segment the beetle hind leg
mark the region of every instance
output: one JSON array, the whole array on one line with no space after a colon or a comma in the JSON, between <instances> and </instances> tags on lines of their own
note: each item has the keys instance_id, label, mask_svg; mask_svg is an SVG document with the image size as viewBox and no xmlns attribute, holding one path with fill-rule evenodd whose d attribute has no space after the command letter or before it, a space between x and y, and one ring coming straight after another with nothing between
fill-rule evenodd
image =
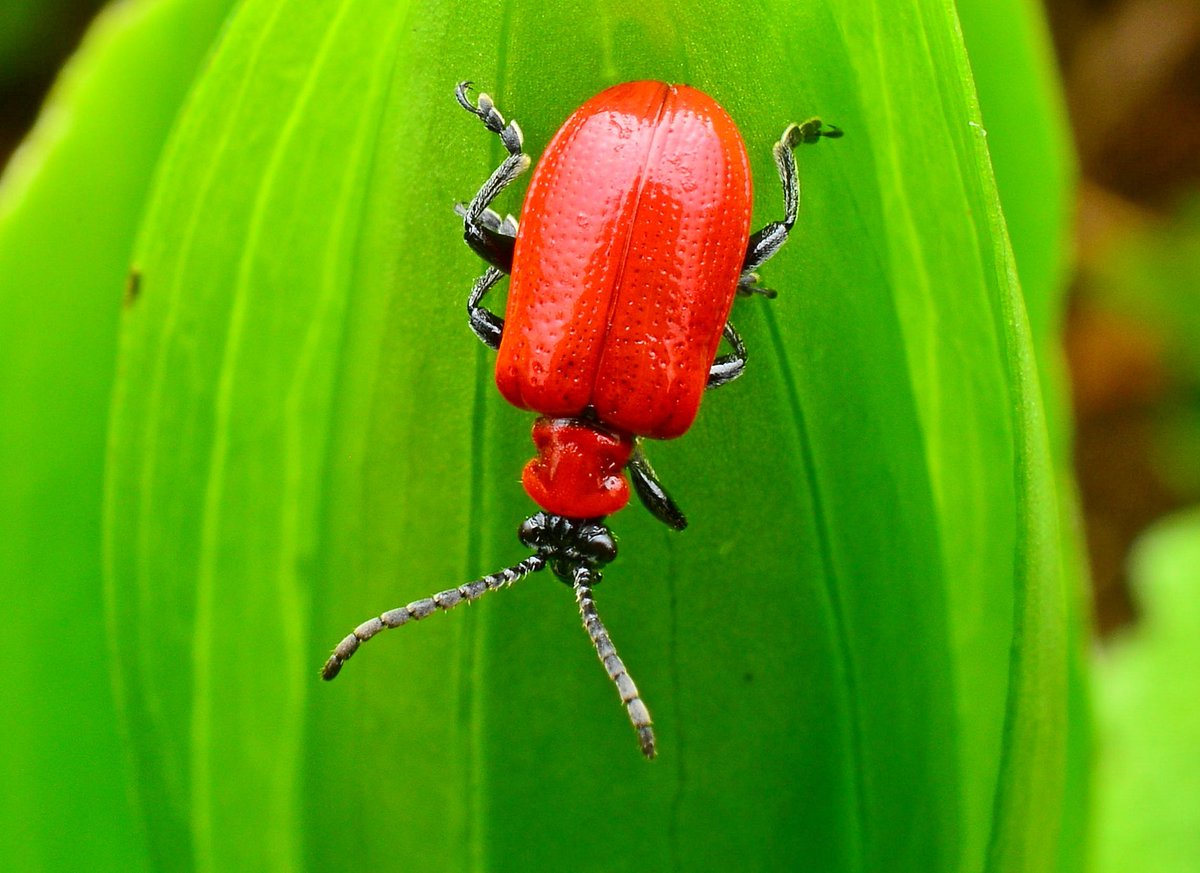
<instances>
[{"instance_id":1,"label":"beetle hind leg","mask_svg":"<svg viewBox=\"0 0 1200 873\"><path fill-rule=\"evenodd\" d=\"M457 204L455 210L463 219L465 240L472 250L492 266L506 273L511 272L517 222L511 215L503 218L489 207L493 200L531 165L530 157L522 152L523 136L516 121L505 122L489 95L481 92L474 104L468 95L471 82L460 82L455 91L456 100L462 107L481 120L487 129L498 135L508 154L506 158L484 183L468 204Z\"/></svg>"},{"instance_id":2,"label":"beetle hind leg","mask_svg":"<svg viewBox=\"0 0 1200 873\"><path fill-rule=\"evenodd\" d=\"M743 264L742 274L739 283L739 293L760 293L754 286L753 274L782 247L797 219L799 200L799 178L793 151L798 145L816 143L822 138L839 138L843 132L837 127L824 125L819 119L814 118L799 124L790 124L773 147L773 153L783 190L785 213L783 221L770 222L760 230L751 235Z\"/></svg>"}]
</instances>

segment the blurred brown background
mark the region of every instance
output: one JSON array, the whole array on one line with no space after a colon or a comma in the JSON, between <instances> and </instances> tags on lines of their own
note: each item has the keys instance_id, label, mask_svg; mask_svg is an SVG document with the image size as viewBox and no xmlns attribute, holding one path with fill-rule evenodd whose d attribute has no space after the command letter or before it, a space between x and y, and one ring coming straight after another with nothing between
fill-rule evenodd
<instances>
[{"instance_id":1,"label":"blurred brown background","mask_svg":"<svg viewBox=\"0 0 1200 873\"><path fill-rule=\"evenodd\" d=\"M1136 307L1116 305L1098 286L1112 283L1111 256L1132 238L1170 229L1181 207L1200 190L1200 3L1183 0L1046 0L1076 140L1081 174L1077 212L1075 266L1065 340L1076 418L1076 459L1095 588L1097 627L1103 635L1135 618L1124 572L1131 542L1154 520L1181 506L1200 502L1200 482L1166 472L1161 459L1161 424L1181 409L1200 409L1200 386L1172 364L1172 338L1155 319L1139 317ZM4 162L32 122L58 68L73 49L101 0L4 0L0 5L0 163Z\"/></svg>"},{"instance_id":2,"label":"blurred brown background","mask_svg":"<svg viewBox=\"0 0 1200 873\"><path fill-rule=\"evenodd\" d=\"M1112 261L1133 238L1172 233L1176 215L1200 191L1200 3L1183 0L1049 0L1046 4L1075 138L1081 176L1076 219L1076 264L1064 343L1071 376L1076 420L1075 458L1092 567L1097 628L1104 635L1135 617L1125 574L1129 549L1136 536L1163 514L1200 500L1198 483L1170 473L1170 463L1162 458L1162 425L1180 409L1195 408L1200 398L1188 374L1170 365L1178 352L1169 333L1154 318L1141 318L1104 284L1113 282Z\"/></svg>"}]
</instances>

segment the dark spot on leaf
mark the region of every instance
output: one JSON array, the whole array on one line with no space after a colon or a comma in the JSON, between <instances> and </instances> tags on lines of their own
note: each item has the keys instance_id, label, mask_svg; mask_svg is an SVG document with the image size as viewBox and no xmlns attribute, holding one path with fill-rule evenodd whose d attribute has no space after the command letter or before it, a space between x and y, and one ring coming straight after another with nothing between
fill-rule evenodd
<instances>
[{"instance_id":1,"label":"dark spot on leaf","mask_svg":"<svg viewBox=\"0 0 1200 873\"><path fill-rule=\"evenodd\" d=\"M743 679L746 684L751 684L754 680L754 676L751 672L747 672L743 674Z\"/></svg>"},{"instance_id":2,"label":"dark spot on leaf","mask_svg":"<svg viewBox=\"0 0 1200 873\"><path fill-rule=\"evenodd\" d=\"M123 301L123 305L127 308L132 307L137 301L140 295L142 274L135 266L129 273L127 279Z\"/></svg>"}]
</instances>

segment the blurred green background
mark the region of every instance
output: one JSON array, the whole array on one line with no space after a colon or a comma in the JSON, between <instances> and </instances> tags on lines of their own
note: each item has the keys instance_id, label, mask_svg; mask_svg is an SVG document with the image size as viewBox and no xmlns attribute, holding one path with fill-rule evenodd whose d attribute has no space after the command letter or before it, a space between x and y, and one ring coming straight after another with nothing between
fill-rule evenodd
<instances>
[{"instance_id":1,"label":"blurred green background","mask_svg":"<svg viewBox=\"0 0 1200 873\"><path fill-rule=\"evenodd\" d=\"M1190 871L1200 867L1200 687L1200 298L1200 14L1192 4L1148 0L770 4L736 11L683 2L645 11L614 4L335 3L300 0L128 0L106 9L82 0L7 0L0 16L0 574L0 628L14 657L0 685L0 868L19 870L324 870L354 863L378 869L688 869ZM759 372L707 404L695 431L653 455L695 524L672 540L635 508L615 521L624 553L597 599L656 716L664 757L645 769L563 591L540 581L381 643L328 689L314 673L329 646L364 616L512 562L528 417L500 404L458 309L474 272L445 206L470 194L497 158L497 145L456 115L446 88L470 75L521 123L534 156L572 106L605 84L638 77L685 79L719 96L746 135L757 183L756 225L778 210L768 147L783 121L819 111L848 137L799 154L805 190L799 234L764 274L782 299L735 310Z\"/></svg>"}]
</instances>

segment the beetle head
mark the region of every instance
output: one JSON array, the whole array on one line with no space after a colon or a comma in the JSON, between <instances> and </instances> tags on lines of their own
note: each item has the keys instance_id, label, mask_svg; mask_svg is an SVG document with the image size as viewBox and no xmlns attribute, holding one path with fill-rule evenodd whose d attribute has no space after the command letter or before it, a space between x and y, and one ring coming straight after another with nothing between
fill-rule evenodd
<instances>
[{"instance_id":1,"label":"beetle head","mask_svg":"<svg viewBox=\"0 0 1200 873\"><path fill-rule=\"evenodd\" d=\"M601 519L574 519L542 511L528 518L522 523L518 534L521 542L547 560L558 578L573 585L575 568L582 566L598 568L612 561L617 555L616 538Z\"/></svg>"}]
</instances>

